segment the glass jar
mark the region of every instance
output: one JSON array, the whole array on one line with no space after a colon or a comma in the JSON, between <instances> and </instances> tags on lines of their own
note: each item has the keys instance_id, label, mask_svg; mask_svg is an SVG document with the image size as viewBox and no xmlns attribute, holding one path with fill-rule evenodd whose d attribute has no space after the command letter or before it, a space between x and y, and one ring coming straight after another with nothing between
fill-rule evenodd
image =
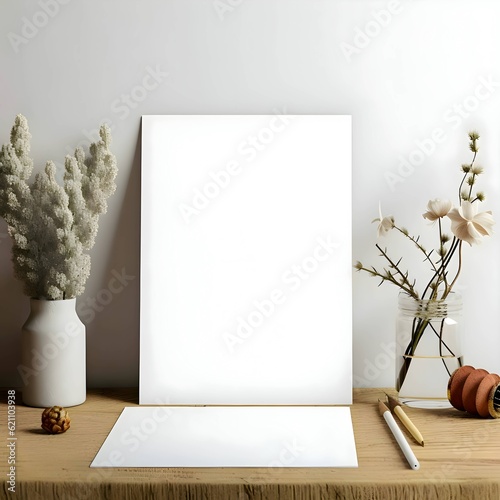
<instances>
[{"instance_id":1,"label":"glass jar","mask_svg":"<svg viewBox=\"0 0 500 500\"><path fill-rule=\"evenodd\" d=\"M450 375L462 365L461 331L462 299L460 293L450 293L445 300L417 300L401 292L398 301L398 314L396 328L396 386L401 400L410 406L429 407L448 407L447 388Z\"/></svg>"}]
</instances>

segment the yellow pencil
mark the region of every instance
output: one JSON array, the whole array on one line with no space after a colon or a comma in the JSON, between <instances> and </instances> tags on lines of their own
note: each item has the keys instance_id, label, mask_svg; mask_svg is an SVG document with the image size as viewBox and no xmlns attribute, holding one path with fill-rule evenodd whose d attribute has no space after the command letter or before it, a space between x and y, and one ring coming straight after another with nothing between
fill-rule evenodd
<instances>
[{"instance_id":1,"label":"yellow pencil","mask_svg":"<svg viewBox=\"0 0 500 500\"><path fill-rule=\"evenodd\" d=\"M424 440L422 435L420 432L403 410L398 401L393 397L386 394L388 400L388 404L391 410L395 413L406 428L420 445L424 446Z\"/></svg>"}]
</instances>

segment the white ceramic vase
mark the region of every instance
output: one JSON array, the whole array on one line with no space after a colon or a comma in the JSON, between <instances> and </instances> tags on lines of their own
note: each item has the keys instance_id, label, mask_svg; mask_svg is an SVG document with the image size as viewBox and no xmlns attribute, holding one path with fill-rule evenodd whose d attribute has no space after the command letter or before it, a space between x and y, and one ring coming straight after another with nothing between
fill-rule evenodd
<instances>
[{"instance_id":1,"label":"white ceramic vase","mask_svg":"<svg viewBox=\"0 0 500 500\"><path fill-rule=\"evenodd\" d=\"M23 403L29 406L44 408L58 405L68 407L82 404L86 398L86 343L85 326L78 317L76 310L76 299L60 300L44 300L30 299L30 314L22 329L22 343L21 364L17 369L23 381Z\"/></svg>"}]
</instances>

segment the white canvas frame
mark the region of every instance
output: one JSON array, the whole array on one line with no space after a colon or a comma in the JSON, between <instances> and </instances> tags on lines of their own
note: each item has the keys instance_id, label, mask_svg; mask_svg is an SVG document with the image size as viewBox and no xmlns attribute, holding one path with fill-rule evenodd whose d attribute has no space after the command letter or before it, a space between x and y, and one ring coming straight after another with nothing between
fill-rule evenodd
<instances>
[{"instance_id":1,"label":"white canvas frame","mask_svg":"<svg viewBox=\"0 0 500 500\"><path fill-rule=\"evenodd\" d=\"M144 116L142 123L142 192L140 404L300 405L352 403L351 258L351 120L349 116L291 116L277 110L273 115L217 116Z\"/></svg>"}]
</instances>

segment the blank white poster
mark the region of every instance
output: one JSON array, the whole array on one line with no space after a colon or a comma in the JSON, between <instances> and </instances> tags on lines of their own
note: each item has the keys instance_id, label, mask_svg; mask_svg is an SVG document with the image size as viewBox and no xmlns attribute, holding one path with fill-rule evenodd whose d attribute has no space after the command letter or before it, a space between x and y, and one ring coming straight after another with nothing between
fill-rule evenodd
<instances>
[{"instance_id":1,"label":"blank white poster","mask_svg":"<svg viewBox=\"0 0 500 500\"><path fill-rule=\"evenodd\" d=\"M140 404L296 405L347 404L352 403L351 353L351 120L349 116L292 116L278 110L272 115L220 116L144 116L142 123L142 188Z\"/></svg>"}]
</instances>

